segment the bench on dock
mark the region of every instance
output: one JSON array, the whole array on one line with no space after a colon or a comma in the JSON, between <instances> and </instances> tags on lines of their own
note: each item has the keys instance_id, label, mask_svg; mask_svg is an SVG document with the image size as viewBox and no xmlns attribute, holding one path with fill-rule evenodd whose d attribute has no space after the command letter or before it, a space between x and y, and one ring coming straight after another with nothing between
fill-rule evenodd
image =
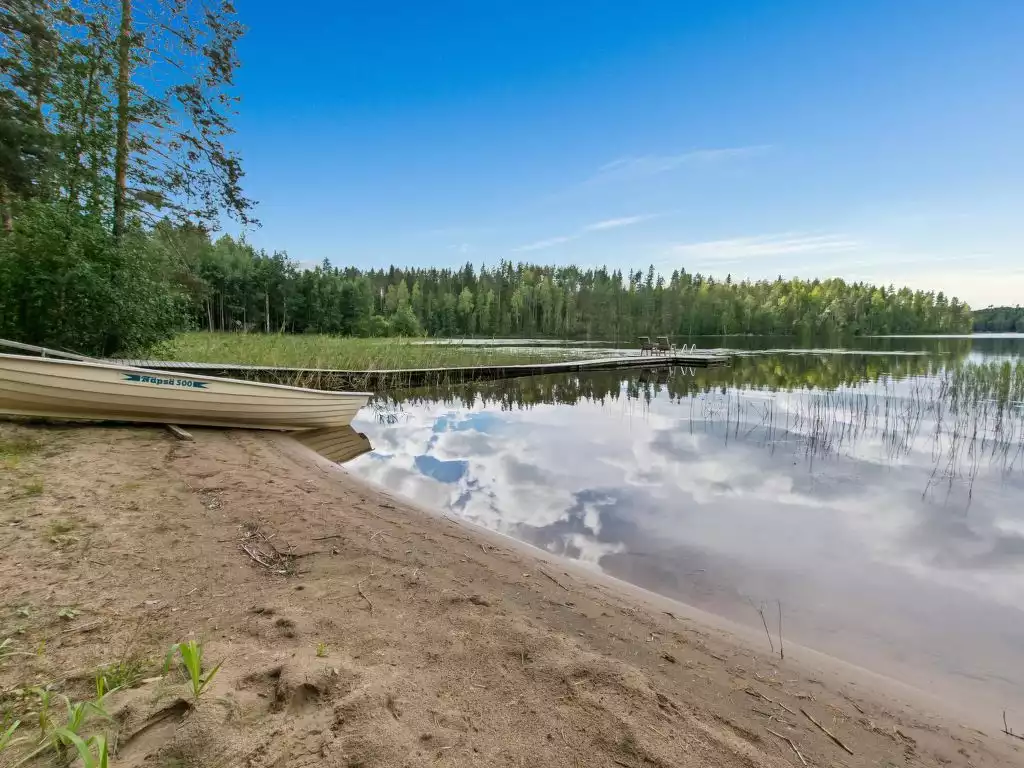
<instances>
[{"instance_id":1,"label":"bench on dock","mask_svg":"<svg viewBox=\"0 0 1024 768\"><path fill-rule=\"evenodd\" d=\"M654 345L652 344L649 336L641 336L637 338L640 345L640 355L643 356L645 352L652 354L654 354Z\"/></svg>"}]
</instances>

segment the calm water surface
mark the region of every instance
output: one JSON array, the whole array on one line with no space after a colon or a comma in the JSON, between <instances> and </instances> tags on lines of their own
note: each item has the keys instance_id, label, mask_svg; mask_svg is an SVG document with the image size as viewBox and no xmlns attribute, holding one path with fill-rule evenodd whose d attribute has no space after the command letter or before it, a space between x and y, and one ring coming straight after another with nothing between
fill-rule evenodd
<instances>
[{"instance_id":1,"label":"calm water surface","mask_svg":"<svg viewBox=\"0 0 1024 768\"><path fill-rule=\"evenodd\" d=\"M374 450L347 465L353 472L408 497L741 623L761 625L754 605L782 602L787 638L987 711L1024 709L1024 407L996 383L970 396L949 372L965 364L1024 358L1024 336L860 340L857 350L788 350L769 340L744 340L731 369L673 369L538 377L461 388L410 391L365 412L352 425L369 436Z\"/></svg>"}]
</instances>

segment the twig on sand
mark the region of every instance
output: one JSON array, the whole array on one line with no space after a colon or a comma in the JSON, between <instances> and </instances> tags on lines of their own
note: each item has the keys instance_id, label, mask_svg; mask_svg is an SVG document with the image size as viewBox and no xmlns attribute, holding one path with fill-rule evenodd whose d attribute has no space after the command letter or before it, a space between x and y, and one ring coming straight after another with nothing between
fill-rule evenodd
<instances>
[{"instance_id":1,"label":"twig on sand","mask_svg":"<svg viewBox=\"0 0 1024 768\"><path fill-rule=\"evenodd\" d=\"M625 768L635 768L633 765L617 758L611 758L614 763Z\"/></svg>"},{"instance_id":2,"label":"twig on sand","mask_svg":"<svg viewBox=\"0 0 1024 768\"><path fill-rule=\"evenodd\" d=\"M864 715L866 714L865 710L861 707L851 698L845 694L841 694L860 714Z\"/></svg>"},{"instance_id":3,"label":"twig on sand","mask_svg":"<svg viewBox=\"0 0 1024 768\"><path fill-rule=\"evenodd\" d=\"M340 534L333 534L317 537L312 538L313 541L321 541L330 539L335 538L344 538L344 535L339 533Z\"/></svg>"},{"instance_id":4,"label":"twig on sand","mask_svg":"<svg viewBox=\"0 0 1024 768\"><path fill-rule=\"evenodd\" d=\"M99 627L105 623L106 619L100 619L100 620L63 630L62 634L82 633L91 631Z\"/></svg>"},{"instance_id":5,"label":"twig on sand","mask_svg":"<svg viewBox=\"0 0 1024 768\"><path fill-rule=\"evenodd\" d=\"M268 568L272 568L272 565L268 562L264 560L255 553L253 549L249 548L245 543L241 543L241 548L253 561L262 566Z\"/></svg>"},{"instance_id":6,"label":"twig on sand","mask_svg":"<svg viewBox=\"0 0 1024 768\"><path fill-rule=\"evenodd\" d=\"M797 712L795 712L780 701L774 700L751 688L746 688L745 692L753 697L762 699L770 703L775 704L791 714L795 716Z\"/></svg>"},{"instance_id":7,"label":"twig on sand","mask_svg":"<svg viewBox=\"0 0 1024 768\"><path fill-rule=\"evenodd\" d=\"M793 751L801 761L802 765L807 766L808 764L793 741L788 737L776 732L771 729L766 728L767 732L787 742Z\"/></svg>"},{"instance_id":8,"label":"twig on sand","mask_svg":"<svg viewBox=\"0 0 1024 768\"><path fill-rule=\"evenodd\" d=\"M780 659L784 660L783 634L782 625L782 614L781 601L777 599L778 609L779 629L780 651Z\"/></svg>"},{"instance_id":9,"label":"twig on sand","mask_svg":"<svg viewBox=\"0 0 1024 768\"><path fill-rule=\"evenodd\" d=\"M544 576L560 587L566 591L570 591L570 589L564 585L552 576L542 569L538 568L538 571Z\"/></svg>"},{"instance_id":10,"label":"twig on sand","mask_svg":"<svg viewBox=\"0 0 1024 768\"><path fill-rule=\"evenodd\" d=\"M799 710L817 727L846 752L852 756L855 753L837 737L821 724L803 708Z\"/></svg>"},{"instance_id":11,"label":"twig on sand","mask_svg":"<svg viewBox=\"0 0 1024 768\"><path fill-rule=\"evenodd\" d=\"M369 610L372 614L374 608L373 604L363 591L361 587L362 582L370 577L365 577L357 582L356 586L358 594L366 601L369 607Z\"/></svg>"},{"instance_id":12,"label":"twig on sand","mask_svg":"<svg viewBox=\"0 0 1024 768\"><path fill-rule=\"evenodd\" d=\"M1024 740L1024 736L1016 734L1008 727L1007 722L1005 709L1003 712L1003 720L1004 726L1003 730L1004 734L1008 735L1012 737L1020 740Z\"/></svg>"}]
</instances>

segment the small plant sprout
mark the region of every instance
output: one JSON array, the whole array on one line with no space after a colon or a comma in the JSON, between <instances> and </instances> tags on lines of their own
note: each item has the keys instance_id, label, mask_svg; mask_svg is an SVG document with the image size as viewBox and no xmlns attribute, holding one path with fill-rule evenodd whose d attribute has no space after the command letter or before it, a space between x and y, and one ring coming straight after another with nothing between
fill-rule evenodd
<instances>
[{"instance_id":1,"label":"small plant sprout","mask_svg":"<svg viewBox=\"0 0 1024 768\"><path fill-rule=\"evenodd\" d=\"M46 689L34 688L30 690L39 698L39 742L37 747L14 766L23 765L45 752L52 751L62 763L66 762L68 749L73 746L82 754L82 747L86 745L79 733L89 716L94 714L105 719L110 719L110 716L99 701L72 702L67 696L62 696L66 709L66 714L63 724L55 721L51 712L52 693ZM89 758L82 757L85 766L106 765L105 758L93 757L90 751ZM104 739L100 755L105 753L105 739L100 735L89 740Z\"/></svg>"},{"instance_id":2,"label":"small plant sprout","mask_svg":"<svg viewBox=\"0 0 1024 768\"><path fill-rule=\"evenodd\" d=\"M205 672L203 670L203 644L193 639L186 642L178 643L171 647L166 656L163 673L166 675L170 668L176 653L180 656L181 662L187 673L193 696L196 703L208 687L219 670L223 662L219 663L211 669Z\"/></svg>"},{"instance_id":3,"label":"small plant sprout","mask_svg":"<svg viewBox=\"0 0 1024 768\"><path fill-rule=\"evenodd\" d=\"M58 617L64 620L72 620L78 616L79 612L75 609L71 607L62 607L58 613Z\"/></svg>"},{"instance_id":4,"label":"small plant sprout","mask_svg":"<svg viewBox=\"0 0 1024 768\"><path fill-rule=\"evenodd\" d=\"M328 654L328 647L326 643L322 642L318 642L316 649L316 656L320 658L326 657Z\"/></svg>"},{"instance_id":5,"label":"small plant sprout","mask_svg":"<svg viewBox=\"0 0 1024 768\"><path fill-rule=\"evenodd\" d=\"M109 764L108 744L105 736L100 734L95 735L86 740L74 732L68 729L57 729L54 733L55 738L59 740L61 744L74 747L84 768L108 768ZM96 749L95 754L92 748L95 744Z\"/></svg>"},{"instance_id":6,"label":"small plant sprout","mask_svg":"<svg viewBox=\"0 0 1024 768\"><path fill-rule=\"evenodd\" d=\"M19 741L14 739L14 734L20 725L20 720L16 720L2 733L0 733L0 755L10 746Z\"/></svg>"}]
</instances>

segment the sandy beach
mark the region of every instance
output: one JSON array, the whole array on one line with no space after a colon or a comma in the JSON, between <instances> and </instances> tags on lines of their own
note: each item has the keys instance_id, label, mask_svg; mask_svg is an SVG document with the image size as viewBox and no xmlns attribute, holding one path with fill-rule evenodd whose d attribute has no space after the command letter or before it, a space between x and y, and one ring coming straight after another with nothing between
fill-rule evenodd
<instances>
[{"instance_id":1,"label":"sandy beach","mask_svg":"<svg viewBox=\"0 0 1024 768\"><path fill-rule=\"evenodd\" d=\"M681 766L986 766L1024 764L1024 742L968 720L920 693L786 643L784 660L746 634L691 609L546 556L538 550L435 514L370 487L283 435L194 429L194 442L180 441L161 428L52 427L0 424L0 444L17 447L0 458L0 636L30 655L9 657L0 666L3 707L16 716L31 708L24 690L46 684L76 700L89 695L97 670L117 664L137 670L131 685L109 697L116 766L276 766L623 766L630 768ZM193 704L179 675L160 675L167 647L192 636L204 640L209 663L224 662L209 691Z\"/></svg>"}]
</instances>

